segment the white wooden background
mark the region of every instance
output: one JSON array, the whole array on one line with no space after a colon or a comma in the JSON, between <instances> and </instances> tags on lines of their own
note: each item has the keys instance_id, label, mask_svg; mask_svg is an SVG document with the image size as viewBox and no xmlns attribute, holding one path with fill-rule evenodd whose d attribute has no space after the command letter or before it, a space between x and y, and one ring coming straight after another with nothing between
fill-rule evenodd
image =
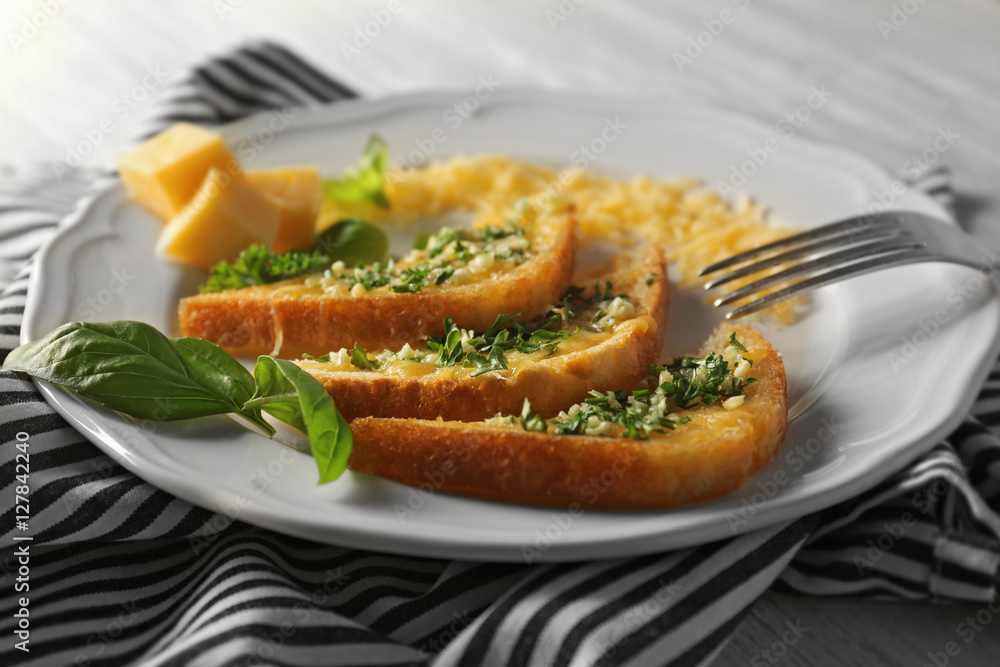
<instances>
[{"instance_id":1,"label":"white wooden background","mask_svg":"<svg viewBox=\"0 0 1000 667\"><path fill-rule=\"evenodd\" d=\"M813 87L829 90L830 99L797 131L802 136L848 147L897 172L931 145L940 128L959 136L938 161L953 168L960 222L993 247L1000 249L1000 4L986 1L904 0L845 0L830 3L750 0L713 0L701 3L580 0L509 0L505 3L386 0L348 3L264 0L199 0L139 3L98 0L4 0L0 12L0 161L61 160L106 118L114 119L89 161L109 161L128 138L157 92L137 90L150 70L171 73L250 38L268 38L284 42L365 96L431 89L471 92L480 76L491 76L503 86L673 96L735 110L772 126L805 102ZM883 665L920 667L957 636L956 627L979 606L792 598L770 594L764 597L720 656L721 665ZM996 618L948 664L963 666L1000 665L1000 618ZM341 44L355 45L356 31L391 6L399 10L358 53L346 53ZM790 621L809 630L779 658L762 654L780 639ZM689 42L714 27L700 37L705 47L685 53ZM692 58L679 66L675 52Z\"/></svg>"}]
</instances>

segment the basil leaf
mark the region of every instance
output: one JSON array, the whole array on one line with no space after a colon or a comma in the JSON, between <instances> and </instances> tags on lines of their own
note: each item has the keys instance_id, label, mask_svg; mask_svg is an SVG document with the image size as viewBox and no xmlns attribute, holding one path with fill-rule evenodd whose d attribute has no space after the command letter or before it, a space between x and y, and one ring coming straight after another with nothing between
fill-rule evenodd
<instances>
[{"instance_id":1,"label":"basil leaf","mask_svg":"<svg viewBox=\"0 0 1000 667\"><path fill-rule=\"evenodd\" d=\"M243 365L217 345L204 339L185 337L172 340L173 345L189 363L193 376L203 384L216 392L221 392L221 396L231 398L235 406L242 406L252 398L256 390L256 384L253 376ZM239 410L238 413L259 427L269 435L274 435L274 429L263 419L260 409Z\"/></svg>"},{"instance_id":2,"label":"basil leaf","mask_svg":"<svg viewBox=\"0 0 1000 667\"><path fill-rule=\"evenodd\" d=\"M387 235L381 228L358 218L348 218L340 221L317 236L315 251L321 252L333 261L339 260L350 266L382 262L387 259L389 244Z\"/></svg>"},{"instance_id":3,"label":"basil leaf","mask_svg":"<svg viewBox=\"0 0 1000 667\"><path fill-rule=\"evenodd\" d=\"M422 250L426 249L429 241L432 235L431 232L424 231L417 234L414 241L413 249L418 250Z\"/></svg>"},{"instance_id":4,"label":"basil leaf","mask_svg":"<svg viewBox=\"0 0 1000 667\"><path fill-rule=\"evenodd\" d=\"M241 405L252 397L256 388L253 375L240 363L216 344L200 338L182 337L171 341L179 353L188 361L193 372L205 385L221 389L224 395L231 397L235 404Z\"/></svg>"},{"instance_id":5,"label":"basil leaf","mask_svg":"<svg viewBox=\"0 0 1000 667\"><path fill-rule=\"evenodd\" d=\"M147 324L129 321L108 323L71 323L61 326L40 339L16 348L6 357L3 369L23 372L70 389L79 395L110 409L141 419L170 421L241 411L241 406L229 394L233 385L219 382L213 373L196 370L185 354L196 356L192 349L182 353L166 336Z\"/></svg>"},{"instance_id":6,"label":"basil leaf","mask_svg":"<svg viewBox=\"0 0 1000 667\"><path fill-rule=\"evenodd\" d=\"M254 369L257 388L254 398L249 401L247 407L257 407L279 419L306 433L309 437L313 455L317 462L320 474L319 484L324 484L335 480L345 471L352 446L352 436L347 422L337 410L333 400L318 381L292 362L261 355Z\"/></svg>"},{"instance_id":7,"label":"basil leaf","mask_svg":"<svg viewBox=\"0 0 1000 667\"><path fill-rule=\"evenodd\" d=\"M388 163L389 153L386 143L378 135L371 135L357 166L346 169L342 179L327 179L322 184L324 197L340 202L369 201L383 208L389 208L389 203L385 193L385 171Z\"/></svg>"}]
</instances>

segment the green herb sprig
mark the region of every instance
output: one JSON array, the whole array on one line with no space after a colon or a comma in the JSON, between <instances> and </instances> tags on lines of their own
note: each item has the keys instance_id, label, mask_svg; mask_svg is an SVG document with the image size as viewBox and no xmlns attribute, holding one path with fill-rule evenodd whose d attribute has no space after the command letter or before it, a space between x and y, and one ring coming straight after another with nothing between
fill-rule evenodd
<instances>
[{"instance_id":1,"label":"green herb sprig","mask_svg":"<svg viewBox=\"0 0 1000 667\"><path fill-rule=\"evenodd\" d=\"M705 358L678 357L665 367L653 366L653 372L658 373L663 370L669 371L675 381L664 383L661 387L664 394L672 398L678 409L687 409L698 404L711 405L722 398L740 395L746 385L756 382L756 377L738 378L723 356L717 353L710 353ZM734 348L746 352L745 348L736 341ZM753 360L747 360L751 365Z\"/></svg>"},{"instance_id":2,"label":"green herb sprig","mask_svg":"<svg viewBox=\"0 0 1000 667\"><path fill-rule=\"evenodd\" d=\"M262 417L264 412L306 433L319 468L321 484L333 481L344 472L352 444L351 430L322 384L290 361L260 355L252 374L218 345L198 338L169 338L148 324L128 320L104 323L73 322L59 327L43 337L14 349L5 359L2 369L24 373L63 387L94 403L137 419L166 422L225 414L236 414L272 437L275 429Z\"/></svg>"},{"instance_id":3,"label":"green herb sprig","mask_svg":"<svg viewBox=\"0 0 1000 667\"><path fill-rule=\"evenodd\" d=\"M755 377L738 378L726 359L716 353L710 353L703 358L677 357L667 366L653 365L649 373L658 379L665 370L672 379L661 383L653 390L645 389L602 393L592 390L584 401L549 421L548 426L534 413L526 399L519 417L511 423L519 423L524 430L546 431L551 425L553 434L565 435L614 436L641 440L648 439L652 433L666 433L691 420L675 411L689 409L699 403L710 406L722 398L741 395L746 386L756 381ZM746 353L746 349L733 333L729 343L739 352Z\"/></svg>"},{"instance_id":4,"label":"green herb sprig","mask_svg":"<svg viewBox=\"0 0 1000 667\"><path fill-rule=\"evenodd\" d=\"M209 280L200 289L200 293L211 293L257 285L270 284L325 270L338 260L352 266L359 263L374 263L375 268L387 256L388 240L385 232L376 226L359 219L344 219L318 236L313 251L293 250L283 253L275 253L262 244L252 245L243 251L232 263L223 261L211 267Z\"/></svg>"},{"instance_id":5,"label":"green herb sprig","mask_svg":"<svg viewBox=\"0 0 1000 667\"><path fill-rule=\"evenodd\" d=\"M500 314L484 333L472 336L463 344L463 335L450 318L445 320L445 336L429 338L426 348L438 354L437 367L464 365L475 368L472 377L493 371L508 369L506 353L513 350L526 354L544 350L549 356L555 352L559 344L575 333L567 330L552 331L547 328L557 322L548 318L529 323L521 323L514 319L524 313L514 315Z\"/></svg>"},{"instance_id":6,"label":"green herb sprig","mask_svg":"<svg viewBox=\"0 0 1000 667\"><path fill-rule=\"evenodd\" d=\"M382 208L389 208L389 202L385 192L385 173L389 159L388 146L382 138L373 134L369 138L357 166L346 168L343 178L323 180L322 187L324 198L338 202L349 203L364 201L369 201Z\"/></svg>"},{"instance_id":7,"label":"green herb sprig","mask_svg":"<svg viewBox=\"0 0 1000 667\"><path fill-rule=\"evenodd\" d=\"M241 252L237 259L231 263L224 261L217 264L211 268L209 280L200 288L200 293L210 293L256 285L269 284L324 270L333 262L330 256L322 253L295 250L284 253L274 253L263 245L255 244Z\"/></svg>"}]
</instances>

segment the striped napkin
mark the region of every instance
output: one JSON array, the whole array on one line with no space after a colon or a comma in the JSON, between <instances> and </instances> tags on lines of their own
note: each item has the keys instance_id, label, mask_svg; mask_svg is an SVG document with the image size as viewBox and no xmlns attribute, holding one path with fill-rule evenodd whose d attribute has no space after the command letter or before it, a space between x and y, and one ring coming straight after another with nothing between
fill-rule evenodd
<instances>
[{"instance_id":1,"label":"striped napkin","mask_svg":"<svg viewBox=\"0 0 1000 667\"><path fill-rule=\"evenodd\" d=\"M269 532L187 504L133 476L72 429L42 400L29 380L10 373L0 373L0 512L0 590L0 664L293 665L693 665L710 663L762 592L988 602L996 595L1000 542L1000 364L994 369L974 411L947 440L891 479L851 501L797 521L691 549L627 559L547 565L480 563L408 557L327 546ZM215 125L273 107L327 104L354 94L277 44L257 43L202 64L172 86L144 135L180 120ZM100 174L83 166L67 170L38 164L1 168L0 191L0 360L17 345L33 254ZM30 436L30 534L17 531L14 504L18 484L15 469L19 432ZM17 649L21 595L30 599L29 640ZM30 552L30 593L14 593L21 561L25 548ZM950 195L947 173L936 173L924 186L945 201Z\"/></svg>"}]
</instances>

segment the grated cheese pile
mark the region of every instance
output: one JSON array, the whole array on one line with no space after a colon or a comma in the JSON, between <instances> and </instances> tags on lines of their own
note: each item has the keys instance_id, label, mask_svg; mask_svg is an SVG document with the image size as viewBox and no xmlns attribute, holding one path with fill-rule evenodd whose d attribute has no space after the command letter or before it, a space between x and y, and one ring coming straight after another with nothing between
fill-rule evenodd
<instances>
[{"instance_id":1,"label":"grated cheese pile","mask_svg":"<svg viewBox=\"0 0 1000 667\"><path fill-rule=\"evenodd\" d=\"M559 172L546 167L497 156L458 157L416 169L392 168L386 175L386 193L393 206L387 211L366 203L346 207L326 202L319 223L322 228L344 217L358 216L376 222L406 224L415 220L446 216L459 210L473 213L476 225L486 224L501 225L513 212L529 216L554 202L574 204L583 238L629 245L644 237L662 243L671 266L671 278L682 286L699 285L698 270L714 262L794 233L791 229L767 225L764 208L743 196L733 205L695 179L657 180L641 174L626 181L573 167ZM771 310L779 323L794 321L792 302Z\"/></svg>"}]
</instances>

